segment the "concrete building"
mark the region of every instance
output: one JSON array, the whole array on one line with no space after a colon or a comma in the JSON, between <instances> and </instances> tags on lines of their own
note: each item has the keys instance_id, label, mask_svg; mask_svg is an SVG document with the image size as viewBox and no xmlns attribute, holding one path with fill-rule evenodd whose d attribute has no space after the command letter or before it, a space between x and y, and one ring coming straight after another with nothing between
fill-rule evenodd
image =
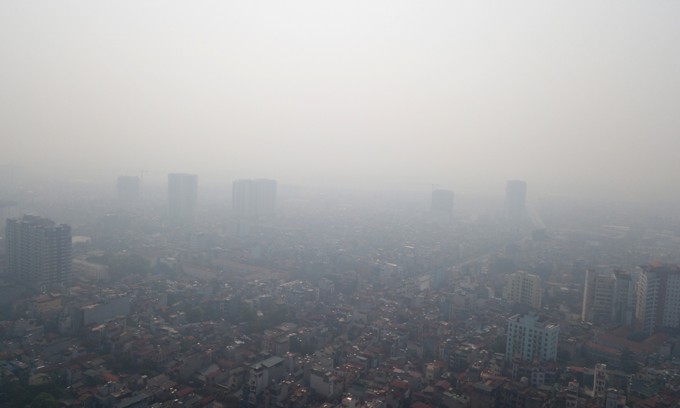
<instances>
[{"instance_id":1,"label":"concrete building","mask_svg":"<svg viewBox=\"0 0 680 408\"><path fill-rule=\"evenodd\" d=\"M130 298L127 296L105 300L100 303L84 306L74 308L73 315L73 329L75 333L81 328L94 323L101 324L110 319L121 316L128 316L130 313Z\"/></svg>"},{"instance_id":2,"label":"concrete building","mask_svg":"<svg viewBox=\"0 0 680 408\"><path fill-rule=\"evenodd\" d=\"M258 406L258 402L262 397L262 392L270 383L280 381L283 377L285 373L285 359L278 357L272 357L253 365L248 382L249 392L248 406Z\"/></svg>"},{"instance_id":3,"label":"concrete building","mask_svg":"<svg viewBox=\"0 0 680 408\"><path fill-rule=\"evenodd\" d=\"M624 271L616 270L605 273L601 273L594 270L587 270L584 292L582 315L582 320L589 322L614 322L628 324L632 323L635 305L635 286L630 274Z\"/></svg>"},{"instance_id":4,"label":"concrete building","mask_svg":"<svg viewBox=\"0 0 680 408\"><path fill-rule=\"evenodd\" d=\"M108 280L110 279L108 266L82 260L78 259L74 259L72 263L73 273L74 277L82 277L94 280Z\"/></svg>"},{"instance_id":5,"label":"concrete building","mask_svg":"<svg viewBox=\"0 0 680 408\"><path fill-rule=\"evenodd\" d=\"M656 332L671 329L680 329L680 267L665 265L656 262L649 262L648 266L643 269L636 287L637 293L637 304L635 318L635 324L636 330L647 335L651 335Z\"/></svg>"},{"instance_id":6,"label":"concrete building","mask_svg":"<svg viewBox=\"0 0 680 408\"><path fill-rule=\"evenodd\" d=\"M335 377L332 372L323 368L323 367L318 366L311 370L310 381L310 387L318 393L328 399L334 398L340 390L335 383Z\"/></svg>"},{"instance_id":7,"label":"concrete building","mask_svg":"<svg viewBox=\"0 0 680 408\"><path fill-rule=\"evenodd\" d=\"M605 393L607 380L606 364L595 364L595 373L593 381L593 398L598 399L602 399L605 397Z\"/></svg>"},{"instance_id":8,"label":"concrete building","mask_svg":"<svg viewBox=\"0 0 680 408\"><path fill-rule=\"evenodd\" d=\"M540 316L533 312L522 315L516 315L508 319L508 330L506 346L506 360L512 361L517 355L523 360L532 360L537 356L541 362L556 359L557 346L559 331L559 325L551 320L548 316Z\"/></svg>"},{"instance_id":9,"label":"concrete building","mask_svg":"<svg viewBox=\"0 0 680 408\"><path fill-rule=\"evenodd\" d=\"M238 180L233 182L232 195L232 211L233 217L241 219L251 219L255 220L263 218L274 218L276 210L277 182L275 180L261 179L255 180Z\"/></svg>"},{"instance_id":10,"label":"concrete building","mask_svg":"<svg viewBox=\"0 0 680 408\"><path fill-rule=\"evenodd\" d=\"M196 220L197 206L198 176L194 175L178 173L168 174L168 214L170 218L181 221L188 222L192 222Z\"/></svg>"},{"instance_id":11,"label":"concrete building","mask_svg":"<svg viewBox=\"0 0 680 408\"><path fill-rule=\"evenodd\" d=\"M542 294L542 283L540 277L524 271L519 271L508 276L506 285L503 291L502 298L517 303L525 304L537 308L541 308Z\"/></svg>"},{"instance_id":12,"label":"concrete building","mask_svg":"<svg viewBox=\"0 0 680 408\"><path fill-rule=\"evenodd\" d=\"M6 224L6 262L8 274L18 283L26 285L43 292L48 288L55 285L61 285L70 286L72 279L72 257L71 226L64 224L57 224L49 219L30 214L21 218L7 219Z\"/></svg>"},{"instance_id":13,"label":"concrete building","mask_svg":"<svg viewBox=\"0 0 680 408\"><path fill-rule=\"evenodd\" d=\"M621 389L618 390L613 388L609 388L606 392L606 399L605 408L626 408L626 396L623 390Z\"/></svg>"},{"instance_id":14,"label":"concrete building","mask_svg":"<svg viewBox=\"0 0 680 408\"><path fill-rule=\"evenodd\" d=\"M527 186L526 182L518 180L511 180L507 182L506 190L505 205L506 214L510 219L519 220L524 218L526 214L526 196Z\"/></svg>"},{"instance_id":15,"label":"concrete building","mask_svg":"<svg viewBox=\"0 0 680 408\"><path fill-rule=\"evenodd\" d=\"M579 400L578 393L579 395L579 385L577 381L571 381L568 385L566 396L566 408L577 408Z\"/></svg>"}]
</instances>

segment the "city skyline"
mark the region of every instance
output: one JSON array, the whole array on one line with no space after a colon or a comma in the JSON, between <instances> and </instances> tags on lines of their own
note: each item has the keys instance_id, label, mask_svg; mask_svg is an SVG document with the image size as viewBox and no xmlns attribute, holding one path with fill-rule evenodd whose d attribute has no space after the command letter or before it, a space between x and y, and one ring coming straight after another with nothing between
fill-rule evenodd
<instances>
[{"instance_id":1,"label":"city skyline","mask_svg":"<svg viewBox=\"0 0 680 408\"><path fill-rule=\"evenodd\" d=\"M0 154L0 163L25 165L27 170L49 176L102 182L135 169L146 168L145 183L163 183L163 173L176 171L201 174L202 186L269 176L289 185L371 189L407 189L406 183L436 183L459 192L490 193L507 179L525 179L536 193L598 198L680 200L680 187L673 181L680 168L672 153L680 149L677 91L680 60L671 50L678 48L677 21L680 17L679 4L618 2L616 16L609 13L611 5L576 0L568 5L492 2L488 5L347 3L341 6L302 1L291 7L217 4L201 6L173 2L145 7L127 1L114 5L74 2L66 4L39 2L40 14L27 5L10 1L0 7L0 37L8 39L0 56L5 73L0 80L4 150ZM109 154L82 155L80 150ZM650 156L661 165L648 166ZM168 20L155 18L161 12Z\"/></svg>"}]
</instances>

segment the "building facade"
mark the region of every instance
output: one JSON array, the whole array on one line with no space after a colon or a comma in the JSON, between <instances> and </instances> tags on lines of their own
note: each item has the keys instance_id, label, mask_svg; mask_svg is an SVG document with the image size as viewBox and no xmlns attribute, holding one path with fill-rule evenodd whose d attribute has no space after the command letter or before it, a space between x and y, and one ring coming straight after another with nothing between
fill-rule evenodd
<instances>
[{"instance_id":1,"label":"building facade","mask_svg":"<svg viewBox=\"0 0 680 408\"><path fill-rule=\"evenodd\" d=\"M661 331L675 331L680 329L680 267L673 265L664 265L657 262L649 262L640 275L640 279L636 286L637 292L637 303L635 317L635 326L637 331L649 335Z\"/></svg>"},{"instance_id":2,"label":"building facade","mask_svg":"<svg viewBox=\"0 0 680 408\"><path fill-rule=\"evenodd\" d=\"M536 308L540 308L542 299L542 282L539 276L530 274L524 271L519 271L508 276L506 285L503 290L502 298L517 303L526 304Z\"/></svg>"},{"instance_id":3,"label":"building facade","mask_svg":"<svg viewBox=\"0 0 680 408\"><path fill-rule=\"evenodd\" d=\"M632 323L635 307L635 284L631 277L631 275L624 271L616 270L610 272L602 273L592 270L587 270L584 292L582 315L582 320L589 322L614 322L628 324Z\"/></svg>"},{"instance_id":4,"label":"building facade","mask_svg":"<svg viewBox=\"0 0 680 408\"><path fill-rule=\"evenodd\" d=\"M232 213L235 218L244 219L250 219L273 218L276 211L277 183L275 180L261 179L255 180L238 180L233 182L232 195Z\"/></svg>"},{"instance_id":5,"label":"building facade","mask_svg":"<svg viewBox=\"0 0 680 408\"><path fill-rule=\"evenodd\" d=\"M187 222L192 222L196 220L197 206L198 176L194 175L178 173L168 174L168 214L171 219Z\"/></svg>"},{"instance_id":6,"label":"building facade","mask_svg":"<svg viewBox=\"0 0 680 408\"><path fill-rule=\"evenodd\" d=\"M533 360L536 356L543 362L551 360L556 360L557 347L559 331L559 325L551 320L548 316L540 316L533 312L522 315L516 315L508 319L508 330L506 346L506 359L512 361L517 355L522 360Z\"/></svg>"},{"instance_id":7,"label":"building facade","mask_svg":"<svg viewBox=\"0 0 680 408\"><path fill-rule=\"evenodd\" d=\"M43 291L55 285L63 285L70 286L72 279L72 257L71 226L64 224L57 224L49 219L30 214L21 218L7 219L6 224L6 246L7 270L16 282Z\"/></svg>"}]
</instances>

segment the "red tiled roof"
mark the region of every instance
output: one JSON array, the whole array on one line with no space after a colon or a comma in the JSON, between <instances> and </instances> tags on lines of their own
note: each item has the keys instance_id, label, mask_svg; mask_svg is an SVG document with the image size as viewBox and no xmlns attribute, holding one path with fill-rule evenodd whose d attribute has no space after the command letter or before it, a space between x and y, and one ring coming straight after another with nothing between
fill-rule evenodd
<instances>
[{"instance_id":1,"label":"red tiled roof","mask_svg":"<svg viewBox=\"0 0 680 408\"><path fill-rule=\"evenodd\" d=\"M176 393L176 397L180 398L194 391L194 389L190 387L188 387Z\"/></svg>"},{"instance_id":2,"label":"red tiled roof","mask_svg":"<svg viewBox=\"0 0 680 408\"><path fill-rule=\"evenodd\" d=\"M113 382L118 382L118 377L112 374L108 373L101 373L102 378L108 382L110 381Z\"/></svg>"},{"instance_id":3,"label":"red tiled roof","mask_svg":"<svg viewBox=\"0 0 680 408\"><path fill-rule=\"evenodd\" d=\"M668 340L669 337L666 334L662 333L658 333L644 340L643 343L644 344L657 347L661 345Z\"/></svg>"}]
</instances>

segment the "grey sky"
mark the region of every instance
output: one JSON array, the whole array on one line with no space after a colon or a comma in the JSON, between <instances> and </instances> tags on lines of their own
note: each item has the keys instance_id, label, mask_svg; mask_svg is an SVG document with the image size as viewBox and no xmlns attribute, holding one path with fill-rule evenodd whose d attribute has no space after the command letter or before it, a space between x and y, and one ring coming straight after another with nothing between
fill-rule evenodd
<instances>
[{"instance_id":1,"label":"grey sky","mask_svg":"<svg viewBox=\"0 0 680 408\"><path fill-rule=\"evenodd\" d=\"M149 168L148 180L161 182L169 171L199 173L201 183L227 182L237 178L269 177L284 184L357 186L394 189L409 183L437 183L458 191L487 192L502 190L507 179L526 179L530 194L585 193L600 190L628 196L679 197L680 164L680 1L397 2L393 1L326 2L18 1L0 1L0 162L103 179L142 167Z\"/></svg>"}]
</instances>

